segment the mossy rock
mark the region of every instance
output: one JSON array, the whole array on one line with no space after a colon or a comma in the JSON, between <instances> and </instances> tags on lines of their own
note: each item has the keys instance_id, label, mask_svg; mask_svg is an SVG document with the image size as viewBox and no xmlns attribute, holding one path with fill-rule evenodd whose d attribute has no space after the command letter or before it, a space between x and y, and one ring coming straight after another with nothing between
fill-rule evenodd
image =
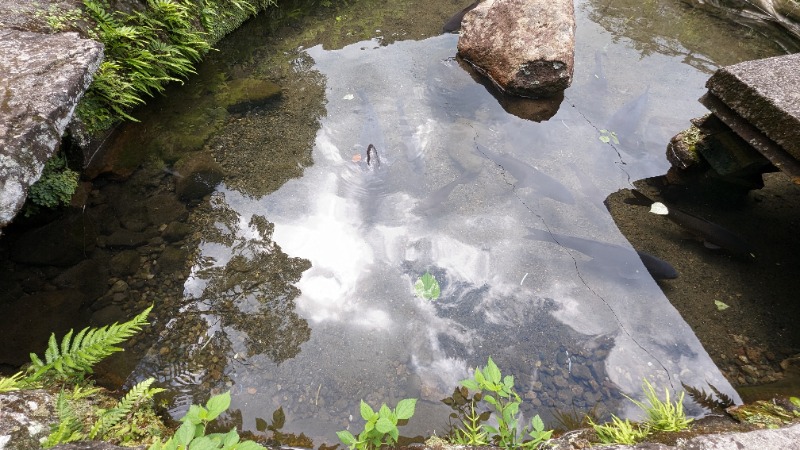
<instances>
[{"instance_id":1,"label":"mossy rock","mask_svg":"<svg viewBox=\"0 0 800 450\"><path fill-rule=\"evenodd\" d=\"M253 108L267 105L280 99L281 95L281 87L271 81L254 78L239 78L227 82L221 90L216 95L218 104L223 105L230 113L241 113Z\"/></svg>"}]
</instances>

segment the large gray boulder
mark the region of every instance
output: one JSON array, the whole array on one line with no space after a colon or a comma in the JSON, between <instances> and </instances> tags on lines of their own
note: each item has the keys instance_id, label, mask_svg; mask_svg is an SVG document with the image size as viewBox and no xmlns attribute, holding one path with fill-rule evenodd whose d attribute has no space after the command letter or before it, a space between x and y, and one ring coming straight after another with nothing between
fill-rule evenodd
<instances>
[{"instance_id":1,"label":"large gray boulder","mask_svg":"<svg viewBox=\"0 0 800 450\"><path fill-rule=\"evenodd\" d=\"M0 229L8 224L24 204L29 186L39 179L45 163L59 147L62 135L72 116L79 99L88 87L103 57L103 45L94 41L80 38L77 33L44 34L7 29L0 31L0 85L3 89L0 93L0 187Z\"/></svg>"},{"instance_id":2,"label":"large gray boulder","mask_svg":"<svg viewBox=\"0 0 800 450\"><path fill-rule=\"evenodd\" d=\"M573 0L486 0L464 15L461 25L462 29L458 44L458 54L491 80L507 93L527 97L549 97L560 93L570 85L573 77L575 25Z\"/></svg>"}]
</instances>

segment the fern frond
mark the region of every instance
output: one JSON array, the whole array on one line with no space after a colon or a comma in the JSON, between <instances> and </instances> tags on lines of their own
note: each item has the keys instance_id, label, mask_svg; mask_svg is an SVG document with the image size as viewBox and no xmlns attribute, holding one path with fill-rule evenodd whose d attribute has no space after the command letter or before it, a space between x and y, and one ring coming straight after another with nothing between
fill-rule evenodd
<instances>
[{"instance_id":1,"label":"fern frond","mask_svg":"<svg viewBox=\"0 0 800 450\"><path fill-rule=\"evenodd\" d=\"M50 448L59 444L73 442L86 438L82 431L82 425L67 396L63 391L59 393L57 401L57 410L59 422L51 428L51 432L42 444L42 448Z\"/></svg>"},{"instance_id":2,"label":"fern frond","mask_svg":"<svg viewBox=\"0 0 800 450\"><path fill-rule=\"evenodd\" d=\"M23 380L23 373L19 372L9 377L0 377L0 393L9 392L18 390L24 386L25 384Z\"/></svg>"},{"instance_id":3,"label":"fern frond","mask_svg":"<svg viewBox=\"0 0 800 450\"><path fill-rule=\"evenodd\" d=\"M113 17L113 14L108 12L102 4L94 0L84 0L83 2L93 19L101 25L105 25L111 27L116 27L120 26L119 22Z\"/></svg>"},{"instance_id":4,"label":"fern frond","mask_svg":"<svg viewBox=\"0 0 800 450\"><path fill-rule=\"evenodd\" d=\"M55 334L51 334L44 362L35 355L31 354L32 363L29 369L34 374L28 377L33 382L45 374L52 373L60 378L79 377L92 372L92 366L108 356L123 349L115 346L141 330L141 326L147 325L146 318L152 308L151 306L129 321L121 324L116 323L112 325L99 328L87 328L80 331L74 338L72 329L65 335L59 347Z\"/></svg>"},{"instance_id":5,"label":"fern frond","mask_svg":"<svg viewBox=\"0 0 800 450\"><path fill-rule=\"evenodd\" d=\"M93 425L89 433L89 439L102 438L105 433L111 428L118 424L121 420L130 414L138 405L144 401L150 401L156 393L164 392L164 389L156 388L151 389L150 386L156 379L150 378L137 384L112 408L102 412L99 419Z\"/></svg>"},{"instance_id":6,"label":"fern frond","mask_svg":"<svg viewBox=\"0 0 800 450\"><path fill-rule=\"evenodd\" d=\"M721 413L725 413L727 408L734 405L733 400L728 396L720 392L717 388L710 384L709 385L714 394L706 393L705 390L699 389L682 383L682 385L688 394L695 402L711 411ZM715 393L717 398L713 397Z\"/></svg>"}]
</instances>

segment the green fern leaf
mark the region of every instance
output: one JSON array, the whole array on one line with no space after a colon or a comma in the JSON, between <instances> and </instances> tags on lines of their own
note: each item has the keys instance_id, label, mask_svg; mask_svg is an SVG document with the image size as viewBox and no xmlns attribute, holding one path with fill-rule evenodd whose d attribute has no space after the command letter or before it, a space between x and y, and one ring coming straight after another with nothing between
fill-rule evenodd
<instances>
[{"instance_id":1,"label":"green fern leaf","mask_svg":"<svg viewBox=\"0 0 800 450\"><path fill-rule=\"evenodd\" d=\"M59 393L57 401L57 411L59 419L58 424L52 426L51 431L46 440L42 443L42 447L49 448L59 444L72 442L84 439L86 437L82 432L82 427L75 411L70 403L67 394L66 396L63 391Z\"/></svg>"},{"instance_id":2,"label":"green fern leaf","mask_svg":"<svg viewBox=\"0 0 800 450\"><path fill-rule=\"evenodd\" d=\"M141 326L147 325L146 318L152 308L151 306L129 321L121 324L116 323L112 325L99 328L87 328L79 332L74 339L72 330L63 338L60 348L54 334L51 334L48 347L45 353L45 362L32 353L31 358L32 363L29 370L35 373L28 378L33 382L45 374L55 372L53 375L62 378L79 377L92 372L92 366L101 360L114 353L123 350L116 346L141 330Z\"/></svg>"},{"instance_id":3,"label":"green fern leaf","mask_svg":"<svg viewBox=\"0 0 800 450\"><path fill-rule=\"evenodd\" d=\"M130 414L137 405L144 401L150 401L154 395L165 390L158 388L150 389L150 385L156 380L154 378L150 378L137 384L112 408L103 412L100 417L94 424L89 433L89 439L102 438L105 433L111 428L118 424L124 418Z\"/></svg>"},{"instance_id":4,"label":"green fern leaf","mask_svg":"<svg viewBox=\"0 0 800 450\"><path fill-rule=\"evenodd\" d=\"M14 391L18 390L24 386L23 376L23 372L19 372L9 377L0 377L0 393Z\"/></svg>"}]
</instances>

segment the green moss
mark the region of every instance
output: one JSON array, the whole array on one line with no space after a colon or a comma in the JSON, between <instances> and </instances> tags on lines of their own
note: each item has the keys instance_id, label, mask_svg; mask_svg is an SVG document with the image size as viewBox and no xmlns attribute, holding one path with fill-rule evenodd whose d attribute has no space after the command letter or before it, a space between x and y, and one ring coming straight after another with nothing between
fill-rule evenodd
<instances>
[{"instance_id":1,"label":"green moss","mask_svg":"<svg viewBox=\"0 0 800 450\"><path fill-rule=\"evenodd\" d=\"M692 125L689 129L682 131L682 141L686 147L693 155L697 155L696 145L702 138L702 132L696 126Z\"/></svg>"}]
</instances>

